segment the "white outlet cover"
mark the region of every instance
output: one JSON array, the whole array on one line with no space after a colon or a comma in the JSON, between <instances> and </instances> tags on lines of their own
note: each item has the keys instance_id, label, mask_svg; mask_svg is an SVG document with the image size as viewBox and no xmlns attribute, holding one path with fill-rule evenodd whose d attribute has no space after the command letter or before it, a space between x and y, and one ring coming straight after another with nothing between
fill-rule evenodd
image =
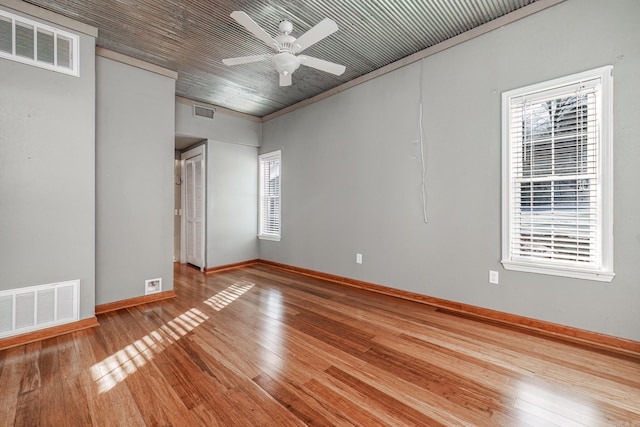
<instances>
[{"instance_id":1,"label":"white outlet cover","mask_svg":"<svg viewBox=\"0 0 640 427\"><path fill-rule=\"evenodd\" d=\"M490 270L489 273L489 283L494 284L499 284L499 272L497 271Z\"/></svg>"}]
</instances>

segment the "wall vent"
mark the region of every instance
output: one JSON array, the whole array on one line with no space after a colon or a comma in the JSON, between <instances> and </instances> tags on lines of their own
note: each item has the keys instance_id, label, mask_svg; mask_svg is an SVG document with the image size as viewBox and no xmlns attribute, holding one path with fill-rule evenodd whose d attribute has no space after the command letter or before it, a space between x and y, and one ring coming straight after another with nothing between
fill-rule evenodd
<instances>
[{"instance_id":1,"label":"wall vent","mask_svg":"<svg viewBox=\"0 0 640 427\"><path fill-rule=\"evenodd\" d=\"M211 108L204 107L196 105L195 106L194 104L193 109L194 116L199 117L210 119L213 119L214 117L215 110Z\"/></svg>"},{"instance_id":2,"label":"wall vent","mask_svg":"<svg viewBox=\"0 0 640 427\"><path fill-rule=\"evenodd\" d=\"M46 328L79 320L79 280L34 286L10 290L0 291L0 338L11 336Z\"/></svg>"},{"instance_id":3,"label":"wall vent","mask_svg":"<svg viewBox=\"0 0 640 427\"><path fill-rule=\"evenodd\" d=\"M162 288L162 279L160 278L156 278L158 279L153 279L145 280L145 295L161 292Z\"/></svg>"}]
</instances>

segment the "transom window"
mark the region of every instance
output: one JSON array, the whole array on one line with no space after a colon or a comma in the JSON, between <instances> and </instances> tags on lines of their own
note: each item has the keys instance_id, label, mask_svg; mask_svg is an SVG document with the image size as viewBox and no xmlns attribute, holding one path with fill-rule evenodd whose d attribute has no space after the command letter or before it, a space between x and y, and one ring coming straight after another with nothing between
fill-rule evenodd
<instances>
[{"instance_id":1,"label":"transom window","mask_svg":"<svg viewBox=\"0 0 640 427\"><path fill-rule=\"evenodd\" d=\"M75 76L79 76L78 63L78 51L79 37L74 34L49 26L0 10L0 58L4 58Z\"/></svg>"},{"instance_id":2,"label":"transom window","mask_svg":"<svg viewBox=\"0 0 640 427\"><path fill-rule=\"evenodd\" d=\"M503 93L503 265L509 269L605 281L612 280L612 174L611 169L612 121L612 66L599 69Z\"/></svg>"}]
</instances>

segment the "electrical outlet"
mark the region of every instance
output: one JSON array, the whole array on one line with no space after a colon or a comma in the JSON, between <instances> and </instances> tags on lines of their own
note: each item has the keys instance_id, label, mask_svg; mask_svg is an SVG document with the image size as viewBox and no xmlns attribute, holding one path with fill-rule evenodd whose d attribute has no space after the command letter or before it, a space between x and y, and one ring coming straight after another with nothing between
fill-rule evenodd
<instances>
[{"instance_id":1,"label":"electrical outlet","mask_svg":"<svg viewBox=\"0 0 640 427\"><path fill-rule=\"evenodd\" d=\"M363 257L361 253L356 253L356 263L358 264L362 264L363 262Z\"/></svg>"},{"instance_id":2,"label":"electrical outlet","mask_svg":"<svg viewBox=\"0 0 640 427\"><path fill-rule=\"evenodd\" d=\"M162 279L160 278L156 278L158 279L153 279L145 280L145 295L156 293L160 292L162 288Z\"/></svg>"},{"instance_id":3,"label":"electrical outlet","mask_svg":"<svg viewBox=\"0 0 640 427\"><path fill-rule=\"evenodd\" d=\"M494 284L499 284L499 275L498 271L489 270L489 283Z\"/></svg>"}]
</instances>

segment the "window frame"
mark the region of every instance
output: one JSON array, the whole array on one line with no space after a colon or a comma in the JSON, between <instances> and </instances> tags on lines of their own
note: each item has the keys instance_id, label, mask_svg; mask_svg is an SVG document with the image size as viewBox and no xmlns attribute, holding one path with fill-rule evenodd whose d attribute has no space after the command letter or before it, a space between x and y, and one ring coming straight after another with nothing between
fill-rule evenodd
<instances>
[{"instance_id":1,"label":"window frame","mask_svg":"<svg viewBox=\"0 0 640 427\"><path fill-rule=\"evenodd\" d=\"M281 241L282 221L282 193L281 189L282 173L282 163L281 150L280 150L259 155L259 165L258 174L259 184L258 207L258 238L264 240L277 241ZM265 164L273 162L277 162L279 167L278 174L278 180L275 189L270 188L269 184L265 181ZM267 211L265 207L265 202L267 198L273 198L277 198L277 216L275 219L265 215ZM272 225L266 226L267 222ZM273 194L273 190L275 190L275 194Z\"/></svg>"},{"instance_id":2,"label":"window frame","mask_svg":"<svg viewBox=\"0 0 640 427\"><path fill-rule=\"evenodd\" d=\"M613 144L613 66L606 66L508 91L502 93L502 263L505 269L526 272L607 282L613 280ZM596 121L598 127L596 147L596 205L595 248L596 260L590 265L579 265L579 261L569 262L561 262L555 258L545 261L534 259L528 260L523 257L517 257L512 253L513 234L518 226L513 223L513 211L515 203L514 190L514 166L512 160L516 142L511 140L512 114L511 100L527 97L540 98L546 95L559 98L570 94L571 87L595 80L600 81L597 85L598 99Z\"/></svg>"}]
</instances>

